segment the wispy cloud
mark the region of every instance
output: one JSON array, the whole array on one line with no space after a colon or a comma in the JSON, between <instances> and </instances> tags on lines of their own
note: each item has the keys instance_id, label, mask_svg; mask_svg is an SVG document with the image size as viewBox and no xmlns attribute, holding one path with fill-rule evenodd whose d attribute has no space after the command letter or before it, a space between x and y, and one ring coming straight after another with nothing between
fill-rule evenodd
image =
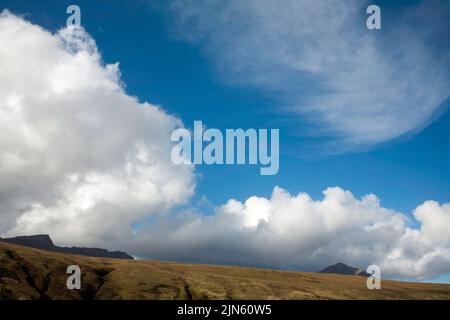
<instances>
[{"instance_id":1,"label":"wispy cloud","mask_svg":"<svg viewBox=\"0 0 450 320\"><path fill-rule=\"evenodd\" d=\"M337 1L327 0L282 0L181 1L173 0L170 7L175 34L179 38L199 44L227 83L257 87L269 92L278 99L279 110L296 114L307 119L315 125L315 134L333 136L334 144L341 150L369 146L420 130L432 120L450 93L450 52L447 41L450 34L449 3L444 1L427 1L423 4L409 6L397 12L382 9L382 30L372 31L366 28L366 9L370 2L354 0Z\"/></svg>"}]
</instances>

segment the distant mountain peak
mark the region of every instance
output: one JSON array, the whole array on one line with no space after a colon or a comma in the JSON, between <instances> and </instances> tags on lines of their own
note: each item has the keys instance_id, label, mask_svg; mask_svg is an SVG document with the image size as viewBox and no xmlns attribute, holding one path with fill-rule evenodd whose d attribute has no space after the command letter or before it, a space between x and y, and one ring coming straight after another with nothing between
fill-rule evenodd
<instances>
[{"instance_id":1,"label":"distant mountain peak","mask_svg":"<svg viewBox=\"0 0 450 320\"><path fill-rule=\"evenodd\" d=\"M327 267L317 272L322 273L330 273L346 275L352 275L371 276L362 269L349 266L341 262L339 262L335 264Z\"/></svg>"},{"instance_id":2,"label":"distant mountain peak","mask_svg":"<svg viewBox=\"0 0 450 320\"><path fill-rule=\"evenodd\" d=\"M49 251L56 252L79 255L95 257L113 258L124 259L134 259L133 257L124 252L118 251L109 251L105 249L97 248L69 247L61 247L54 245L52 240L48 234L39 234L41 235L19 236L11 238L0 239L2 241L15 244Z\"/></svg>"},{"instance_id":3,"label":"distant mountain peak","mask_svg":"<svg viewBox=\"0 0 450 320\"><path fill-rule=\"evenodd\" d=\"M20 240L20 239L32 241L36 241L46 243L50 245L54 245L54 244L52 240L48 234L39 234L37 235L23 236L19 236L11 238L10 239Z\"/></svg>"}]
</instances>

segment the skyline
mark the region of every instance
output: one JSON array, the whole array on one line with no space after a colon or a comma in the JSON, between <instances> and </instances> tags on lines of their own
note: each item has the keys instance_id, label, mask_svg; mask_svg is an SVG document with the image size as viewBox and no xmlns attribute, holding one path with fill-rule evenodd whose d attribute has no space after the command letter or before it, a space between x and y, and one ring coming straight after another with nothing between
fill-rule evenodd
<instances>
[{"instance_id":1,"label":"skyline","mask_svg":"<svg viewBox=\"0 0 450 320\"><path fill-rule=\"evenodd\" d=\"M0 53L6 76L0 78L4 121L0 126L11 134L0 142L3 153L23 157L23 166L15 167L18 158L4 156L0 166L2 210L5 218L0 235L43 232L70 245L95 244L122 249L137 256L312 270L335 262L339 253L345 263L358 266L378 261L392 278L450 281L450 256L450 138L449 91L450 51L448 47L450 5L436 0L424 10L419 1L391 3L379 1L383 22L381 30L366 30L364 5L352 1L323 12L332 2L315 6L306 1L287 1L275 15L310 10L272 25L273 1L247 1L240 7L234 0L214 6L204 2L187 7L175 0L168 6L144 1L134 4L79 1L83 31L77 34L65 29L67 1L34 3L2 1L0 8L11 10L0 17ZM172 166L170 132L180 125L192 130L194 121L202 121L207 128L280 129L280 161L278 175L260 176L258 166ZM29 113L22 118L10 111L20 105ZM49 187L50 195L38 189L42 183ZM414 35L399 43L398 36ZM64 105L68 112L59 112L58 105ZM411 25L412 17L421 23ZM11 37L14 28L22 30Z\"/></svg>"}]
</instances>

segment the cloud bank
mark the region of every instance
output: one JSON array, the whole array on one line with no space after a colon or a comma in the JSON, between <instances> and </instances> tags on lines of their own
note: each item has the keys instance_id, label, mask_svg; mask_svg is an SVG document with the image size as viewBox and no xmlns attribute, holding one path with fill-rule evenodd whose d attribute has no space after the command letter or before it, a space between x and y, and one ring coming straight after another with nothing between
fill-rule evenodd
<instances>
[{"instance_id":1,"label":"cloud bank","mask_svg":"<svg viewBox=\"0 0 450 320\"><path fill-rule=\"evenodd\" d=\"M58 244L94 246L124 250L141 257L313 270L340 261L363 267L373 263L381 265L383 276L422 279L450 273L450 204L439 204L430 200L419 206L413 213L415 220L410 222L406 215L381 206L379 199L372 194L356 199L349 191L338 188L326 189L323 200L315 200L305 194L292 195L277 186L270 198L253 196L245 201L230 200L211 212L195 212L194 208L187 212L171 213L178 205L187 203L195 191L194 167L172 165L170 158L170 132L182 122L157 106L141 102L124 91L117 65L104 65L93 40L84 30L64 29L54 34L5 11L0 16L0 131L0 236L41 233L49 233ZM133 232L132 224L144 220L151 220ZM409 227L413 221L419 228Z\"/></svg>"},{"instance_id":2,"label":"cloud bank","mask_svg":"<svg viewBox=\"0 0 450 320\"><path fill-rule=\"evenodd\" d=\"M133 248L142 255L171 260L181 259L199 262L237 264L316 271L328 265L341 261L364 267L374 264L380 265L385 276L400 278L423 279L448 273L450 269L450 204L441 205L433 201L428 201L417 207L413 213L416 222L421 226L418 230L408 226L413 222L406 215L381 206L380 201L375 195L371 194L358 199L350 192L337 187L325 189L323 199L315 200L305 193L292 195L282 188L275 187L270 198L252 196L243 202L232 199L216 209L213 215L205 215L193 213L185 213L166 219L159 220L141 231L142 235L146 240L142 245L136 244Z\"/></svg>"},{"instance_id":3,"label":"cloud bank","mask_svg":"<svg viewBox=\"0 0 450 320\"><path fill-rule=\"evenodd\" d=\"M366 9L371 2L356 0L335 1L331 0L277 0L185 1L173 0L169 8L174 21L174 32L177 37L200 45L225 81L232 84L257 87L271 94L276 98L281 109L308 119L315 125L314 134L332 137L336 149L327 152L340 152L387 141L421 129L433 120L450 94L450 51L447 40L450 35L450 8L447 1L425 1L421 4L410 4L403 11L394 12L387 7L382 7L382 29L378 31L368 30L366 26Z\"/></svg>"}]
</instances>

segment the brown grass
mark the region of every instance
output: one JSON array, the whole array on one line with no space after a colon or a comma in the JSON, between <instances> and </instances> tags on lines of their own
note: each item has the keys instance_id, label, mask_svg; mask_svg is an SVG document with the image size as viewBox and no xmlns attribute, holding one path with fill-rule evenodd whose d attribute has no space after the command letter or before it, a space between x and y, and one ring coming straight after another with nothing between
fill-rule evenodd
<instances>
[{"instance_id":1,"label":"brown grass","mask_svg":"<svg viewBox=\"0 0 450 320\"><path fill-rule=\"evenodd\" d=\"M228 266L220 266L152 261L136 261L87 257L49 252L0 242L0 299L450 299L450 285L441 284L416 283L382 280L382 290L367 290L365 277L299 272L295 272ZM82 271L82 290L67 290L66 285L66 267L73 264L78 265Z\"/></svg>"}]
</instances>

